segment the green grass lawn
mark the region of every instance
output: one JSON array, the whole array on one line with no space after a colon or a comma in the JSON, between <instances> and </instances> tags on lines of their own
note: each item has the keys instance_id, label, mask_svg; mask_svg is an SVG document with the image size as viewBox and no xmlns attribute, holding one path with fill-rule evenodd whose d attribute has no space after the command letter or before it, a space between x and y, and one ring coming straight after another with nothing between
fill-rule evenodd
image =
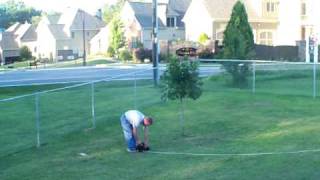
<instances>
[{"instance_id":1,"label":"green grass lawn","mask_svg":"<svg viewBox=\"0 0 320 180\"><path fill-rule=\"evenodd\" d=\"M199 156L144 154L136 153L130 154L125 151L125 145L119 121L121 113L134 107L134 97L133 82L100 82L95 86L97 129L91 130L92 122L90 104L90 86L42 95L40 97L41 140L43 144L39 149L35 148L36 140L34 106L34 98L27 98L13 102L0 104L1 114L0 122L1 126L0 137L0 179L149 179L252 179L320 179L320 153L276 155L242 157L234 156ZM299 78L287 79L275 78L271 80L260 79L260 87L267 84L270 90L252 94L249 89L239 89L227 87L221 78L213 78L205 79L203 95L198 101L186 101L186 136L182 136L179 118L179 104L175 102L161 102L158 89L153 88L152 82L146 81L138 82L136 106L143 112L154 117L156 121L150 130L151 148L156 151L188 153L245 153L291 151L307 149L320 149L320 116L319 112L320 100L311 98L306 94L290 94L291 89L284 90L285 86L277 87L277 85L296 83L297 79L303 83L304 77ZM54 86L33 87L0 89L0 94L2 98L14 96L15 91L18 95L35 91L39 88L46 89L56 88ZM85 153L89 156L80 156L79 153ZM276 94L275 89L282 92ZM281 94L287 90L287 95Z\"/></svg>"}]
</instances>

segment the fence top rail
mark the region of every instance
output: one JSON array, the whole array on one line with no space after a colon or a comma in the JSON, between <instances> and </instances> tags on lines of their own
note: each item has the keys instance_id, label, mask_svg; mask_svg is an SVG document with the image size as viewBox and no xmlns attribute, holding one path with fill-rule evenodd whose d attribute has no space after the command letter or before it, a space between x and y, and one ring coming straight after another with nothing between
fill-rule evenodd
<instances>
[{"instance_id":1,"label":"fence top rail","mask_svg":"<svg viewBox=\"0 0 320 180\"><path fill-rule=\"evenodd\" d=\"M134 75L152 70L157 69L158 68L150 68L142 70L141 70L128 73L123 74L110 77L97 80L87 82L73 85L68 86L60 88L57 88L49 90L41 91L28 94L18 96L2 99L0 99L0 103L2 102L6 102L13 101L19 99L43 94L48 93L60 91L74 88L84 86L95 83L106 81L110 81L115 80L118 78L124 77L130 75Z\"/></svg>"}]
</instances>

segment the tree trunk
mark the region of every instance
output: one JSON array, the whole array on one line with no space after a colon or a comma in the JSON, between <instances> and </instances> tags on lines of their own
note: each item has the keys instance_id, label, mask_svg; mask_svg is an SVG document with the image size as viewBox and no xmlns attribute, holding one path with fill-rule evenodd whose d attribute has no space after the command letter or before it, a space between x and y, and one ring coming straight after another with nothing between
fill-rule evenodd
<instances>
[{"instance_id":1,"label":"tree trunk","mask_svg":"<svg viewBox=\"0 0 320 180\"><path fill-rule=\"evenodd\" d=\"M182 135L184 136L185 135L184 128L184 103L183 99L180 99L180 120L182 131Z\"/></svg>"}]
</instances>

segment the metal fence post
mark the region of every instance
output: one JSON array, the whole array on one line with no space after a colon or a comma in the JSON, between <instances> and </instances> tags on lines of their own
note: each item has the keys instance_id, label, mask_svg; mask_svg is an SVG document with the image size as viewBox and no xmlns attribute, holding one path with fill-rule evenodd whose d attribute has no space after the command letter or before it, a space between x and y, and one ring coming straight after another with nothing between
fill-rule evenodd
<instances>
[{"instance_id":1,"label":"metal fence post","mask_svg":"<svg viewBox=\"0 0 320 180\"><path fill-rule=\"evenodd\" d=\"M252 93L255 93L256 91L256 63L254 60L252 67L253 65L252 69L253 73L252 71L253 76L252 81Z\"/></svg>"},{"instance_id":2,"label":"metal fence post","mask_svg":"<svg viewBox=\"0 0 320 180\"><path fill-rule=\"evenodd\" d=\"M95 90L94 83L95 82L91 83L91 104L92 114L92 118L93 128L96 128L96 124L95 109Z\"/></svg>"},{"instance_id":3,"label":"metal fence post","mask_svg":"<svg viewBox=\"0 0 320 180\"><path fill-rule=\"evenodd\" d=\"M136 73L134 73L134 109L137 109L137 103L136 99L137 89Z\"/></svg>"},{"instance_id":4,"label":"metal fence post","mask_svg":"<svg viewBox=\"0 0 320 180\"><path fill-rule=\"evenodd\" d=\"M316 74L317 67L316 67L317 65L318 64L314 62L313 65L313 98L316 98L316 94L317 96L316 92L317 88L316 89L317 83L316 85L316 80L317 72Z\"/></svg>"},{"instance_id":5,"label":"metal fence post","mask_svg":"<svg viewBox=\"0 0 320 180\"><path fill-rule=\"evenodd\" d=\"M41 147L40 146L40 121L39 106L39 95L37 92L35 95L35 103L36 123L37 137L36 135L37 144L37 148Z\"/></svg>"}]
</instances>

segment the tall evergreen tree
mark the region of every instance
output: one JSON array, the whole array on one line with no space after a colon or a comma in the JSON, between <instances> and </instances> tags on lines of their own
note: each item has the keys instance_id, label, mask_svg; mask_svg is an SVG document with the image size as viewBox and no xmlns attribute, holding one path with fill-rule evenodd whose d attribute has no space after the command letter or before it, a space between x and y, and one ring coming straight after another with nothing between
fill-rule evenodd
<instances>
[{"instance_id":1,"label":"tall evergreen tree","mask_svg":"<svg viewBox=\"0 0 320 180\"><path fill-rule=\"evenodd\" d=\"M254 38L253 34L252 29L248 21L248 16L244 5L241 1L237 1L233 8L231 16L225 31L224 32L224 36L223 43L224 47L223 52L223 59L237 59L241 60L250 59L254 54ZM238 62L225 62L224 66L228 72L232 75L234 85L240 87L247 86L247 76L249 72L249 67L248 63Z\"/></svg>"}]
</instances>

